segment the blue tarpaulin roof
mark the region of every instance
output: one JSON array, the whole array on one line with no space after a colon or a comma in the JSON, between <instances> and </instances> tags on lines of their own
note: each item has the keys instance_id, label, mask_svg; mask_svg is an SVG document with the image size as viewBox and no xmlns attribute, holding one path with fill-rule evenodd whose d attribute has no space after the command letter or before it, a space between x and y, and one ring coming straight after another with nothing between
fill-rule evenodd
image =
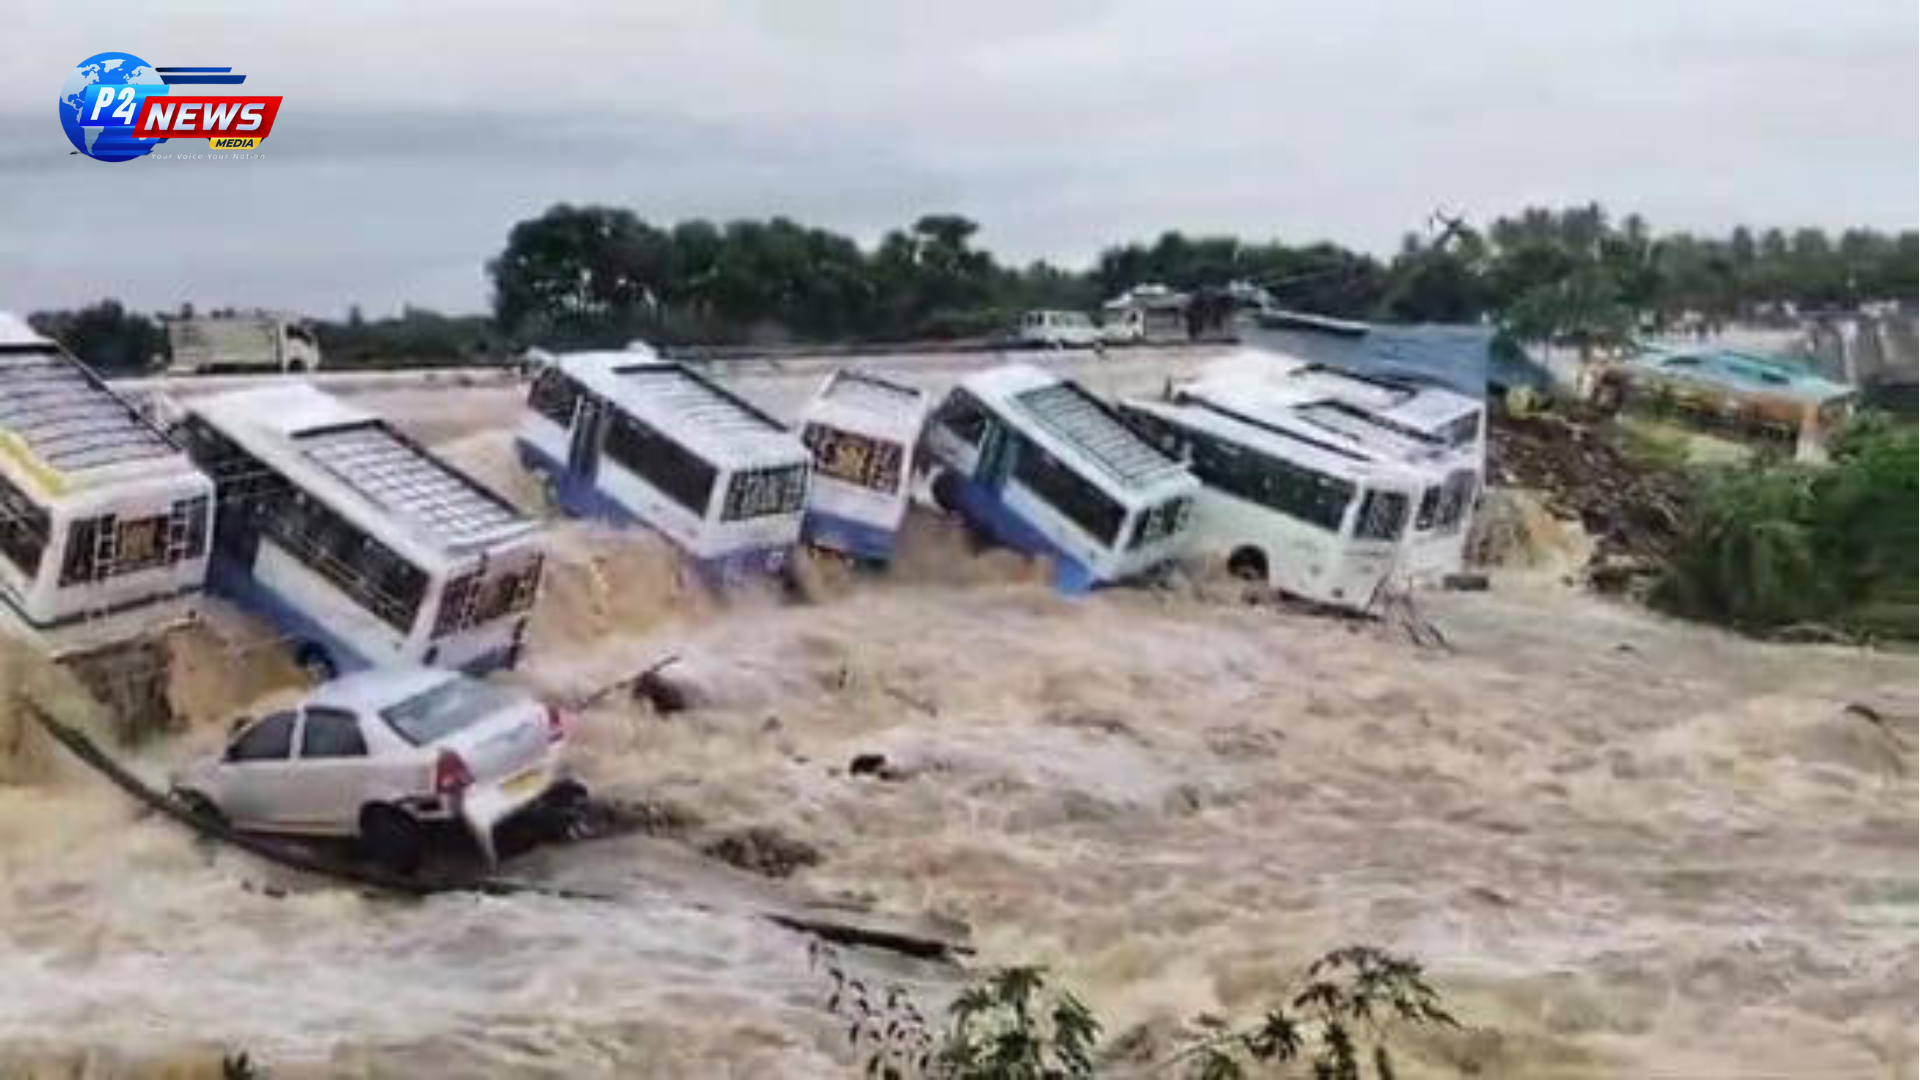
<instances>
[{"instance_id":1,"label":"blue tarpaulin roof","mask_svg":"<svg viewBox=\"0 0 1920 1080\"><path fill-rule=\"evenodd\" d=\"M1489 387L1547 386L1546 373L1524 358L1496 346L1493 327L1475 324L1376 324L1341 321L1281 312L1262 315L1259 326L1241 335L1248 344L1270 348L1305 360L1356 372L1386 374L1419 379L1481 398Z\"/></svg>"}]
</instances>

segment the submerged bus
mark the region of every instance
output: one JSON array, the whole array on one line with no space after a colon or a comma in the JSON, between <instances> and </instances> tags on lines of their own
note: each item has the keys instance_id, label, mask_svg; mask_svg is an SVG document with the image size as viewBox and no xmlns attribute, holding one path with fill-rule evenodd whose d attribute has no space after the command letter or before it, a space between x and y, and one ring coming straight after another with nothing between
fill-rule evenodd
<instances>
[{"instance_id":1,"label":"submerged bus","mask_svg":"<svg viewBox=\"0 0 1920 1080\"><path fill-rule=\"evenodd\" d=\"M1170 455L1183 459L1203 484L1191 548L1196 556L1223 564L1232 573L1310 601L1356 610L1368 609L1384 588L1404 578L1403 547L1413 503L1422 487L1423 473L1387 456L1318 434L1296 418L1220 392L1216 386L1177 391L1164 400L1128 400L1120 406L1130 425Z\"/></svg>"},{"instance_id":2,"label":"submerged bus","mask_svg":"<svg viewBox=\"0 0 1920 1080\"><path fill-rule=\"evenodd\" d=\"M801 418L802 439L813 457L802 535L810 543L859 559L880 562L890 561L910 499L914 454L931 405L928 392L874 375L842 369L831 374L805 408Z\"/></svg>"},{"instance_id":3,"label":"submerged bus","mask_svg":"<svg viewBox=\"0 0 1920 1080\"><path fill-rule=\"evenodd\" d=\"M1245 350L1209 364L1186 388L1215 400L1236 401L1266 414L1291 414L1308 432L1383 459L1397 456L1423 479L1401 557L1402 571L1412 580L1432 580L1463 570L1470 518L1484 487L1487 428L1484 402L1449 388L1397 375L1359 374L1260 350Z\"/></svg>"},{"instance_id":4,"label":"submerged bus","mask_svg":"<svg viewBox=\"0 0 1920 1080\"><path fill-rule=\"evenodd\" d=\"M12 316L0 314L0 614L13 629L56 655L86 651L135 639L190 618L206 575L213 485L184 452L77 360Z\"/></svg>"},{"instance_id":5,"label":"submerged bus","mask_svg":"<svg viewBox=\"0 0 1920 1080\"><path fill-rule=\"evenodd\" d=\"M210 589L276 624L289 638L297 659L320 677L375 666L414 661L478 673L514 665L520 656L544 564L539 526L481 484L453 468L383 421L303 382L213 395L188 401L179 430L187 447L218 488Z\"/></svg>"},{"instance_id":6,"label":"submerged bus","mask_svg":"<svg viewBox=\"0 0 1920 1080\"><path fill-rule=\"evenodd\" d=\"M523 465L550 478L558 504L571 515L647 525L681 548L710 582L721 584L752 575L782 573L799 538L807 491L810 456L798 437L777 420L681 364L658 359L642 347L623 351L562 354L544 366L532 385L517 445Z\"/></svg>"},{"instance_id":7,"label":"submerged bus","mask_svg":"<svg viewBox=\"0 0 1920 1080\"><path fill-rule=\"evenodd\" d=\"M1029 365L1013 364L968 376L952 391L928 425L925 445L942 470L933 489L941 503L1005 546L1053 560L1057 587L1077 592L1139 575L1183 553L1198 483L1179 462L1133 432L1111 407L1078 384Z\"/></svg>"}]
</instances>

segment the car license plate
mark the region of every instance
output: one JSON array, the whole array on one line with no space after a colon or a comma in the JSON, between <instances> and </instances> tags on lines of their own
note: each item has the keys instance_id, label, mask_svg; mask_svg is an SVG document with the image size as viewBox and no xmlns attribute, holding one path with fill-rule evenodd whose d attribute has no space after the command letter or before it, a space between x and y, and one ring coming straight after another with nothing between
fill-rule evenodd
<instances>
[{"instance_id":1,"label":"car license plate","mask_svg":"<svg viewBox=\"0 0 1920 1080\"><path fill-rule=\"evenodd\" d=\"M502 785L502 789L508 794L516 797L538 790L545 780L544 771L536 767L509 778Z\"/></svg>"}]
</instances>

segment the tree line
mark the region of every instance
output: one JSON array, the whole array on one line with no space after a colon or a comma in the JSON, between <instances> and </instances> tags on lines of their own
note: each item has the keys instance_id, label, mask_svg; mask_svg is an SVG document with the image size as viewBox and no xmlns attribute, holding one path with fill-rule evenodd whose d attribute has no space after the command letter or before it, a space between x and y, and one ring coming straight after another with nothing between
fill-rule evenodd
<instances>
[{"instance_id":1,"label":"tree line","mask_svg":"<svg viewBox=\"0 0 1920 1080\"><path fill-rule=\"evenodd\" d=\"M1480 227L1438 217L1430 234L1405 236L1398 252L1385 259L1329 242L1301 244L1169 232L1109 248L1084 271L1042 262L1007 266L978 243L979 225L956 214L928 214L865 247L847 235L781 218L653 224L619 207L561 204L511 227L503 250L486 265L494 292L489 315L452 316L410 306L394 318L321 321L319 340L328 365L454 362L501 358L529 344L562 347L621 344L636 337L665 344L832 343L968 337L999 334L1025 309L1060 308L1089 311L1131 286L1151 282L1205 294L1235 283L1262 288L1278 306L1340 317L1390 321L1493 322L1521 341L1615 342L1641 330L1724 322L1785 310L1848 308L1880 299L1911 302L1919 295L1920 233L1736 228L1724 236L1656 232L1637 214L1615 219L1601 205L1527 209ZM165 335L157 320L109 300L80 310L35 313L30 320L96 366L112 371L140 370L165 354Z\"/></svg>"}]
</instances>

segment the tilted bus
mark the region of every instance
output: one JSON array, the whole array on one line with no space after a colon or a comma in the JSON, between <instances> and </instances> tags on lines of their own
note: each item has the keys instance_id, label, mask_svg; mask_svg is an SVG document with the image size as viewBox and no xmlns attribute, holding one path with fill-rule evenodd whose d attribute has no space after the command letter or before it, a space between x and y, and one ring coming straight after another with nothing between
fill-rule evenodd
<instances>
[{"instance_id":1,"label":"tilted bus","mask_svg":"<svg viewBox=\"0 0 1920 1080\"><path fill-rule=\"evenodd\" d=\"M1056 585L1068 592L1135 577L1180 555L1187 541L1193 501L1200 485L1180 463L1131 430L1112 407L1076 383L1025 364L1013 364L970 375L950 393L927 426L926 442L930 457L942 467L934 488L940 501L1001 544L1054 561Z\"/></svg>"},{"instance_id":2,"label":"tilted bus","mask_svg":"<svg viewBox=\"0 0 1920 1080\"><path fill-rule=\"evenodd\" d=\"M842 369L831 374L803 410L800 422L802 438L813 458L802 533L809 543L862 560L884 562L891 559L910 499L913 459L931 404L928 392L871 374Z\"/></svg>"},{"instance_id":3,"label":"tilted bus","mask_svg":"<svg viewBox=\"0 0 1920 1080\"><path fill-rule=\"evenodd\" d=\"M1470 518L1484 485L1487 430L1485 402L1452 389L1398 375L1351 372L1266 351L1248 349L1208 364L1186 387L1209 389L1212 398L1250 403L1267 413L1291 408L1337 440L1365 446L1370 454L1401 455L1424 479L1404 546L1401 569L1412 580L1436 579L1463 569Z\"/></svg>"},{"instance_id":4,"label":"tilted bus","mask_svg":"<svg viewBox=\"0 0 1920 1080\"><path fill-rule=\"evenodd\" d=\"M178 430L193 456L215 481L217 497L210 589L279 626L302 664L321 676L396 663L426 663L478 673L514 665L520 657L543 568L543 542L538 525L483 485L449 465L380 418L301 382L191 399Z\"/></svg>"},{"instance_id":5,"label":"tilted bus","mask_svg":"<svg viewBox=\"0 0 1920 1080\"><path fill-rule=\"evenodd\" d=\"M642 524L669 538L714 583L783 572L799 538L807 491L810 455L798 437L777 420L684 365L658 359L644 349L561 354L544 366L532 384L517 446L523 465L548 477L559 505L571 515Z\"/></svg>"},{"instance_id":6,"label":"tilted bus","mask_svg":"<svg viewBox=\"0 0 1920 1080\"><path fill-rule=\"evenodd\" d=\"M0 613L12 627L56 655L84 651L134 639L190 618L206 575L213 485L182 450L78 361L19 320L0 313Z\"/></svg>"},{"instance_id":7,"label":"tilted bus","mask_svg":"<svg viewBox=\"0 0 1920 1080\"><path fill-rule=\"evenodd\" d=\"M1130 399L1120 405L1130 424L1169 454L1182 459L1203 484L1191 546L1193 556L1221 564L1235 574L1307 600L1355 610L1367 610L1384 589L1404 580L1404 542L1413 504L1426 478L1432 475L1382 452L1318 431L1287 409L1263 409L1260 403L1203 386L1176 391L1164 400Z\"/></svg>"}]
</instances>

